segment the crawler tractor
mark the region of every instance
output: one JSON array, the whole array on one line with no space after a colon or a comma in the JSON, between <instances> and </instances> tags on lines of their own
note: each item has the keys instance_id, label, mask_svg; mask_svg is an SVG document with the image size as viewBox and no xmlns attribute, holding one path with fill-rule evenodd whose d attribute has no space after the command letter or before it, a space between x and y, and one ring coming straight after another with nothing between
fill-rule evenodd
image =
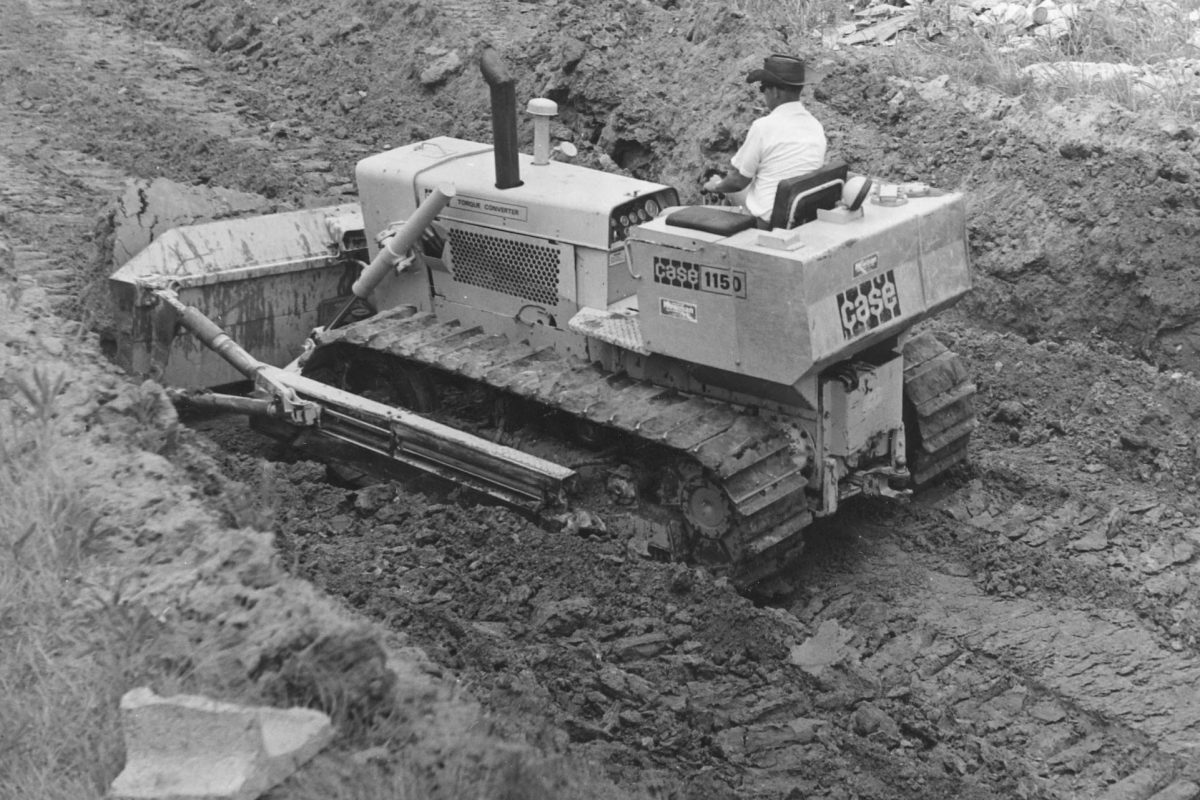
<instances>
[{"instance_id":1,"label":"crawler tractor","mask_svg":"<svg viewBox=\"0 0 1200 800\"><path fill-rule=\"evenodd\" d=\"M191 390L189 401L247 412L274 435L337 459L383 469L398 462L455 480L519 506L546 511L572 503L575 470L454 424L464 405L483 402L496 418L553 417L568 437L651 467L634 483L646 508L651 549L665 557L707 565L748 587L797 554L805 527L855 496L900 496L965 459L975 391L959 358L914 325L952 304L971 288L963 196L919 186L871 188L838 163L782 183L769 231L734 210L683 206L670 186L575 166L554 156L547 131L553 102L533 99L534 154L518 153L514 82L490 50L480 62L492 94L494 145L438 136L361 160L356 175L361 204L176 229L163 236L113 277L123 321L117 357L129 368L193 390L249 376L256 388L248 398ZM210 349L202 349L179 329L191 329ZM279 365L257 359L234 340ZM452 397L455 413L438 409Z\"/></svg>"}]
</instances>

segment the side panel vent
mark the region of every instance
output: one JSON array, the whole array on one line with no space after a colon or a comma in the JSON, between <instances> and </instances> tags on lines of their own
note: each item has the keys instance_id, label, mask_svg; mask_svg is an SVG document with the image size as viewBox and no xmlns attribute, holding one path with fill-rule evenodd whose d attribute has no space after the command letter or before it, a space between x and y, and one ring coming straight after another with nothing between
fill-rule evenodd
<instances>
[{"instance_id":1,"label":"side panel vent","mask_svg":"<svg viewBox=\"0 0 1200 800\"><path fill-rule=\"evenodd\" d=\"M451 227L449 267L456 281L551 306L558 305L560 249L553 245L532 243L489 235L477 231Z\"/></svg>"}]
</instances>

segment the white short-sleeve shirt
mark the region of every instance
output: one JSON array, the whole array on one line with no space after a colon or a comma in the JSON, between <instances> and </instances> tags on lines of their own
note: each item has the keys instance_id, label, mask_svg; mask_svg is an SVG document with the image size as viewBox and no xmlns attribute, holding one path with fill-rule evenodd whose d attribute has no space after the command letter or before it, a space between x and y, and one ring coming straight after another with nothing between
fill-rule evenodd
<instances>
[{"instance_id":1,"label":"white short-sleeve shirt","mask_svg":"<svg viewBox=\"0 0 1200 800\"><path fill-rule=\"evenodd\" d=\"M777 185L781 180L816 170L824 164L827 144L823 126L798 100L780 104L768 114L752 122L745 141L731 160L732 165L744 176L751 179L744 203L750 213L765 220L769 218L773 209Z\"/></svg>"}]
</instances>

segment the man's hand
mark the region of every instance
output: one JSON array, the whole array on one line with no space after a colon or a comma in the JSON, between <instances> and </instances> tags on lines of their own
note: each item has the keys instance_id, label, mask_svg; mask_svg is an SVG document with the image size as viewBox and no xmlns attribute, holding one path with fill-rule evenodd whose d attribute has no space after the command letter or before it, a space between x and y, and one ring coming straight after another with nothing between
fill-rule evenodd
<instances>
[{"instance_id":1,"label":"man's hand","mask_svg":"<svg viewBox=\"0 0 1200 800\"><path fill-rule=\"evenodd\" d=\"M719 193L717 187L723 180L722 176L718 174L710 177L702 186L702 190L707 193Z\"/></svg>"}]
</instances>

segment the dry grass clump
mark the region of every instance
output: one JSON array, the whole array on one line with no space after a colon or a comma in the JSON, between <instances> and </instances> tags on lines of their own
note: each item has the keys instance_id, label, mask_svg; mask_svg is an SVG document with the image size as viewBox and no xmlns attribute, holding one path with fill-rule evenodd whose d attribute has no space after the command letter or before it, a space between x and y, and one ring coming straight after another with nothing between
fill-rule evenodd
<instances>
[{"instance_id":1,"label":"dry grass clump","mask_svg":"<svg viewBox=\"0 0 1200 800\"><path fill-rule=\"evenodd\" d=\"M95 496L80 473L82 442L66 433L55 402L66 385L66 374L42 368L14 381L15 393L10 401L0 402L0 719L0 800L83 800L102 797L124 761L118 709L119 697L144 668L154 640L137 628L138 613L121 602L119 591L97 596L94 589L85 589L81 569L96 533L102 499Z\"/></svg>"},{"instance_id":2,"label":"dry grass clump","mask_svg":"<svg viewBox=\"0 0 1200 800\"><path fill-rule=\"evenodd\" d=\"M109 774L99 765L119 760L119 753L104 752L111 741L119 741L105 679L87 653L88 638L71 624L72 578L96 518L86 493L66 468L78 455L59 433L55 417L55 400L66 382L63 375L40 370L16 381L17 402L0 404L0 628L5 639L0 651L0 776L0 796L53 799L100 797Z\"/></svg>"}]
</instances>

